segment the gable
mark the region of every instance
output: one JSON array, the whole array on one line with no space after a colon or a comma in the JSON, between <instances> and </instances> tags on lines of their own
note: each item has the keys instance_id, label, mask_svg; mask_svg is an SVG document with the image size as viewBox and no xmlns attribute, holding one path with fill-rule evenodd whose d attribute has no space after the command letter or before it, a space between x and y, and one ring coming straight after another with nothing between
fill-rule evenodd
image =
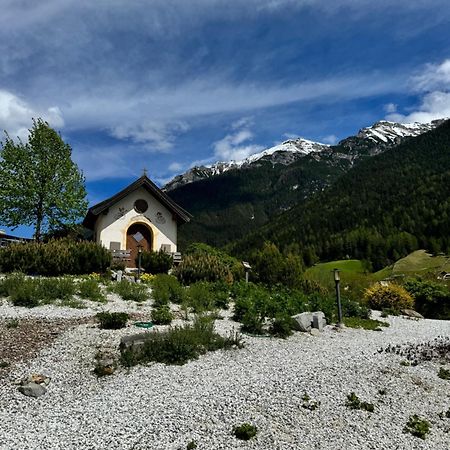
<instances>
[{"instance_id":1,"label":"gable","mask_svg":"<svg viewBox=\"0 0 450 450\"><path fill-rule=\"evenodd\" d=\"M148 177L144 175L133 183L115 195L89 208L88 212L83 222L84 226L90 229L93 229L98 216L105 213L111 208L129 197L135 197L138 190L141 193L147 192L148 197L144 200L156 201L174 216L178 223L183 223L188 222L192 216L186 211L178 205L166 194L153 183ZM133 207L138 211L140 205L134 205L133 201Z\"/></svg>"}]
</instances>

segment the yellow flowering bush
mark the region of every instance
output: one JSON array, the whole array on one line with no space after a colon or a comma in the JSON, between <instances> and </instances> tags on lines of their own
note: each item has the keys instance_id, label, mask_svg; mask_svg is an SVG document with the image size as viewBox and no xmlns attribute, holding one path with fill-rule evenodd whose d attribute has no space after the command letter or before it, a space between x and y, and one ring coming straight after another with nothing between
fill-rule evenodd
<instances>
[{"instance_id":1,"label":"yellow flowering bush","mask_svg":"<svg viewBox=\"0 0 450 450\"><path fill-rule=\"evenodd\" d=\"M87 276L89 277L87 278L99 281L101 277L101 275L99 273L93 272Z\"/></svg>"},{"instance_id":2,"label":"yellow flowering bush","mask_svg":"<svg viewBox=\"0 0 450 450\"><path fill-rule=\"evenodd\" d=\"M147 273L143 273L140 278L141 282L146 283L150 283L155 279L155 275Z\"/></svg>"},{"instance_id":3,"label":"yellow flowering bush","mask_svg":"<svg viewBox=\"0 0 450 450\"><path fill-rule=\"evenodd\" d=\"M383 285L379 284L375 284L365 290L364 297L370 308L378 310L387 309L401 310L402 309L410 309L414 307L414 298L401 286L394 284Z\"/></svg>"}]
</instances>

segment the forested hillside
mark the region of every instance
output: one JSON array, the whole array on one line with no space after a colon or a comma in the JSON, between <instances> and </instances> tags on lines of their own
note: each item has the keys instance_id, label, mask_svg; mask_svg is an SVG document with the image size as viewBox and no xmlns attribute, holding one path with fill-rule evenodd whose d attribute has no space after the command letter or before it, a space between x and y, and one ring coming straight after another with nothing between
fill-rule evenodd
<instances>
[{"instance_id":1,"label":"forested hillside","mask_svg":"<svg viewBox=\"0 0 450 450\"><path fill-rule=\"evenodd\" d=\"M291 249L303 255L306 263L310 263L315 259L337 259L347 257L370 260L377 269L419 248L425 248L434 252L450 252L450 121L446 121L441 126L430 132L408 140L398 146L379 155L366 159L335 181L332 186L272 220L269 224L229 247L236 254L246 255L266 240L273 241L283 250Z\"/></svg>"},{"instance_id":2,"label":"forested hillside","mask_svg":"<svg viewBox=\"0 0 450 450\"><path fill-rule=\"evenodd\" d=\"M221 175L182 186L169 192L169 196L194 216L191 222L180 228L179 237L179 244L182 249L190 242L201 241L216 246L221 246L239 238L267 223L271 217L279 214L305 199L313 193L320 191L345 172L351 163L346 159L335 161L331 153L321 158L308 155L287 166L262 160L250 168L229 171Z\"/></svg>"}]
</instances>

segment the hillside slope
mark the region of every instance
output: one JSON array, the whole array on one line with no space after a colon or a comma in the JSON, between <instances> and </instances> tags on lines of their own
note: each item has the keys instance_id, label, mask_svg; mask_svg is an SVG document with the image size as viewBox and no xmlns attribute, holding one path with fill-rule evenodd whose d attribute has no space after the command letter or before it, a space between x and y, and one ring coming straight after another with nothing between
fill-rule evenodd
<instances>
[{"instance_id":1,"label":"hillside slope","mask_svg":"<svg viewBox=\"0 0 450 450\"><path fill-rule=\"evenodd\" d=\"M187 242L202 241L218 247L240 238L267 223L273 217L297 205L304 203L310 196L323 190L343 174L366 158L379 154L407 139L425 132L436 127L439 121L428 124L398 124L391 122L381 121L361 130L357 135L345 139L337 146L328 146L300 139L288 141L278 146L252 156L241 162L219 163L209 168L195 168L175 179L165 187L171 197L194 216L193 220L180 229L179 244L182 250Z\"/></svg>"},{"instance_id":2,"label":"hillside slope","mask_svg":"<svg viewBox=\"0 0 450 450\"><path fill-rule=\"evenodd\" d=\"M309 260L318 257L325 259L338 259L348 257L372 260L375 268L379 268L419 248L425 248L434 252L450 250L450 121L446 121L436 129L406 141L398 146L379 155L364 160L354 168L336 180L332 186L301 204L273 219L270 224L234 244L231 249L238 254L246 254L265 240L271 240L284 249L289 248L297 250Z\"/></svg>"}]
</instances>

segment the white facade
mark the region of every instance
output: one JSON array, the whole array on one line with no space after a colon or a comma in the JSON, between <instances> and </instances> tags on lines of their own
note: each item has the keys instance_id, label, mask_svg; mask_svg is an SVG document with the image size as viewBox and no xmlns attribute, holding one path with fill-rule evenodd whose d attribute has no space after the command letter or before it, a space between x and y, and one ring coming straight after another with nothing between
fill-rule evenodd
<instances>
[{"instance_id":1,"label":"white facade","mask_svg":"<svg viewBox=\"0 0 450 450\"><path fill-rule=\"evenodd\" d=\"M154 197L143 186L129 193L129 194L112 205L106 210L99 214L94 226L94 234L96 242L100 243L108 249L117 247L117 243L120 243L120 250L127 250L127 231L130 226L136 223L140 223L145 225L151 230L153 242L151 246L153 251L159 251L162 245L171 246L164 249L171 252L177 252L177 221L172 212L170 211ZM144 213L140 213L135 210L135 202L140 199L146 200L148 208Z\"/></svg>"}]
</instances>

